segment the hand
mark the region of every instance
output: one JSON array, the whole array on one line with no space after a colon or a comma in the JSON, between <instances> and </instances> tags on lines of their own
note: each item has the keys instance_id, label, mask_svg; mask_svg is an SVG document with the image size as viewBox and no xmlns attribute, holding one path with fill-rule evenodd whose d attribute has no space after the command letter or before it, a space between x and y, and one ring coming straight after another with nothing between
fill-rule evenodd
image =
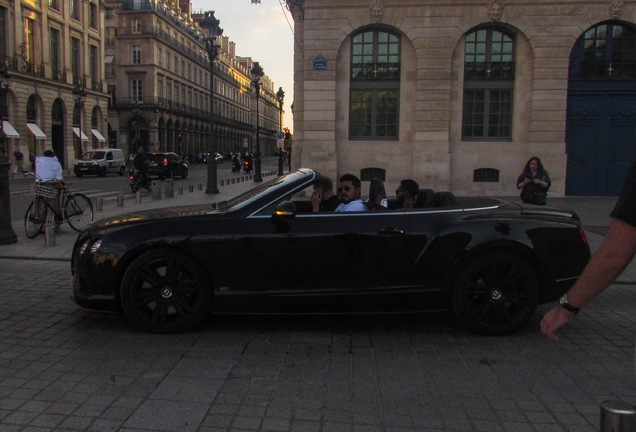
<instances>
[{"instance_id":1,"label":"hand","mask_svg":"<svg viewBox=\"0 0 636 432\"><path fill-rule=\"evenodd\" d=\"M319 207L322 200L321 196L316 192L313 192L310 198L312 205L312 210L313 212L317 212L319 211Z\"/></svg>"},{"instance_id":2,"label":"hand","mask_svg":"<svg viewBox=\"0 0 636 432\"><path fill-rule=\"evenodd\" d=\"M574 313L567 310L560 306L557 306L546 314L542 320L540 326L542 333L551 340L556 342L560 339L555 334L555 332L569 322L574 315Z\"/></svg>"},{"instance_id":3,"label":"hand","mask_svg":"<svg viewBox=\"0 0 636 432\"><path fill-rule=\"evenodd\" d=\"M535 179L532 181L536 184L543 184L543 182L539 179Z\"/></svg>"}]
</instances>

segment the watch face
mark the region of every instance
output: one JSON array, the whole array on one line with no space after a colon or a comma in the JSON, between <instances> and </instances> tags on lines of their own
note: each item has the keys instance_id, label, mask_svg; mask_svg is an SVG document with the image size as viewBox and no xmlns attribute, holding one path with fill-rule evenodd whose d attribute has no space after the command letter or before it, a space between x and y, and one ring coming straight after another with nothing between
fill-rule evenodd
<instances>
[{"instance_id":1,"label":"watch face","mask_svg":"<svg viewBox=\"0 0 636 432\"><path fill-rule=\"evenodd\" d=\"M559 300L559 304L562 305L567 304L568 302L567 294L563 294Z\"/></svg>"}]
</instances>

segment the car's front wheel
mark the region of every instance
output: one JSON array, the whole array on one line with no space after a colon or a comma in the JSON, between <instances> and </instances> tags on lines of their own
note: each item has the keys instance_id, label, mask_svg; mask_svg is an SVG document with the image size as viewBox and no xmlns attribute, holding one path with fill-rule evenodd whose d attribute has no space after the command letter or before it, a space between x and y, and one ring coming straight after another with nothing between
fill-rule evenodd
<instances>
[{"instance_id":1,"label":"car's front wheel","mask_svg":"<svg viewBox=\"0 0 636 432\"><path fill-rule=\"evenodd\" d=\"M178 333L192 328L201 322L210 309L212 298L212 285L206 271L194 260L177 251L169 249L157 249L143 254L134 260L125 272L120 289L121 303L127 317L135 324L151 332L158 333Z\"/></svg>"},{"instance_id":2,"label":"car's front wheel","mask_svg":"<svg viewBox=\"0 0 636 432\"><path fill-rule=\"evenodd\" d=\"M528 322L536 310L540 296L538 281L534 272L526 262L517 256L502 252L489 252L476 257L461 269L453 287L453 311L457 318L469 329L486 335L504 335L516 331Z\"/></svg>"}]
</instances>

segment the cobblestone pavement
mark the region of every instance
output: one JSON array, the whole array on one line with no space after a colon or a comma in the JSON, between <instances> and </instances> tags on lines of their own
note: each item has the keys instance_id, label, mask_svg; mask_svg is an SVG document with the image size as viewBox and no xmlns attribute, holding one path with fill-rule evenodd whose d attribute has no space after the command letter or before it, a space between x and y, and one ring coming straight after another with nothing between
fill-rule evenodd
<instances>
[{"instance_id":1,"label":"cobblestone pavement","mask_svg":"<svg viewBox=\"0 0 636 432\"><path fill-rule=\"evenodd\" d=\"M196 331L180 335L162 336L142 333L120 316L93 315L80 310L69 301L71 279L69 262L38 260L0 259L2 282L0 309L0 431L256 431L321 432L538 431L598 431L599 407L602 401L618 399L636 404L634 369L634 328L636 301L631 284L617 284L588 306L560 333L561 341L553 344L538 332L539 320L550 306L542 306L527 327L508 337L481 337L467 332L446 314L377 316L297 317L263 316L218 316Z\"/></svg>"}]
</instances>

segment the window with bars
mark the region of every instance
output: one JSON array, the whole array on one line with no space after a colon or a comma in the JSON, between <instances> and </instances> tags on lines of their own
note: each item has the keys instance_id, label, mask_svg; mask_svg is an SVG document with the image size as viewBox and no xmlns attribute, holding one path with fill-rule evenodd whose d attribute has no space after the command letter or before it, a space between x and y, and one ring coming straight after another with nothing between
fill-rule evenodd
<instances>
[{"instance_id":1,"label":"window with bars","mask_svg":"<svg viewBox=\"0 0 636 432\"><path fill-rule=\"evenodd\" d=\"M462 130L462 140L510 140L512 136L512 115L515 63L514 36L497 28L481 28L467 34L465 42L464 71L464 92Z\"/></svg>"},{"instance_id":2,"label":"window with bars","mask_svg":"<svg viewBox=\"0 0 636 432\"><path fill-rule=\"evenodd\" d=\"M384 29L371 29L355 34L351 41L351 60L349 126L349 133L350 139L358 139L397 140L399 136L399 101L400 79L400 36Z\"/></svg>"}]
</instances>

